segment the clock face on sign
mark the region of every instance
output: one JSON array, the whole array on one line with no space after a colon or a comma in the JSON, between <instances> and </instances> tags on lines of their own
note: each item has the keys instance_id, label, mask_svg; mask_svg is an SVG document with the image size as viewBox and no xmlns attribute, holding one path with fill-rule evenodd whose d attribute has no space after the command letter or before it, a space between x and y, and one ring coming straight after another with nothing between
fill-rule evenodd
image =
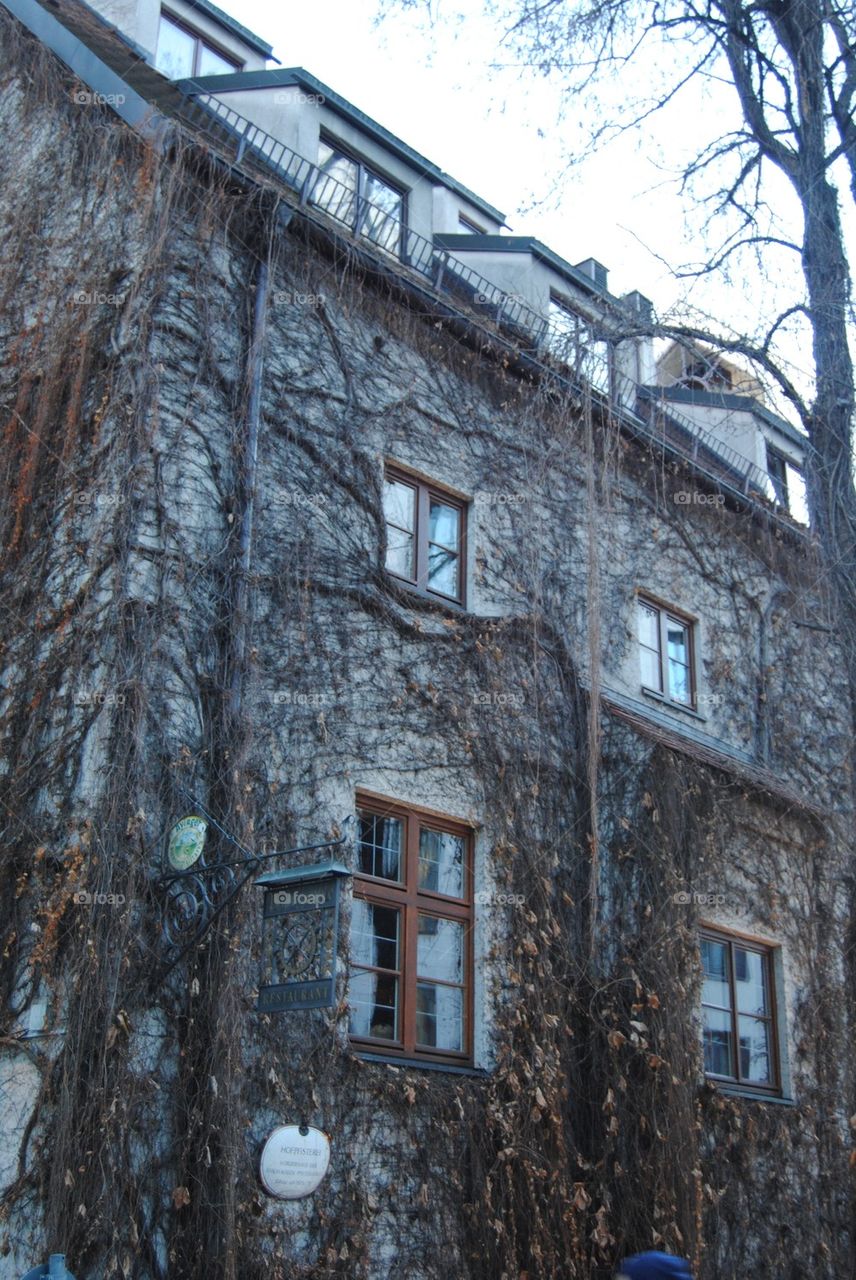
<instances>
[{"instance_id":1,"label":"clock face on sign","mask_svg":"<svg viewBox=\"0 0 856 1280\"><path fill-rule=\"evenodd\" d=\"M302 918L298 915L282 925L282 932L279 950L279 966L282 980L296 979L307 973L312 967L318 956L319 948L319 933L315 919Z\"/></svg>"}]
</instances>

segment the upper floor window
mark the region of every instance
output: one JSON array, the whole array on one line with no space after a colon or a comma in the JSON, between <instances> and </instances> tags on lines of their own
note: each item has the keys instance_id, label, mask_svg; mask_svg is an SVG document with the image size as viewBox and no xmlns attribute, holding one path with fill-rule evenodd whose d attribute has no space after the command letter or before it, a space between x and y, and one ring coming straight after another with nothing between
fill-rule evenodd
<instances>
[{"instance_id":1,"label":"upper floor window","mask_svg":"<svg viewBox=\"0 0 856 1280\"><path fill-rule=\"evenodd\" d=\"M464 502L434 485L388 466L384 481L384 510L387 542L386 569L421 591L463 603L465 594L464 571L465 517L466 511Z\"/></svg>"},{"instance_id":2,"label":"upper floor window","mask_svg":"<svg viewBox=\"0 0 856 1280\"><path fill-rule=\"evenodd\" d=\"M473 914L471 832L462 824L389 802L361 798L358 804L358 843L351 932L351 967L348 992L351 1038L363 1049L396 1056L463 1062L471 1057L472 988L471 932Z\"/></svg>"},{"instance_id":3,"label":"upper floor window","mask_svg":"<svg viewBox=\"0 0 856 1280\"><path fill-rule=\"evenodd\" d=\"M681 381L686 388L707 391L727 391L732 389L733 381L731 373L715 359L695 359L686 364Z\"/></svg>"},{"instance_id":4,"label":"upper floor window","mask_svg":"<svg viewBox=\"0 0 856 1280\"><path fill-rule=\"evenodd\" d=\"M608 393L610 388L610 344L597 336L591 322L579 314L570 303L551 292L548 315L547 345L552 354L569 366L576 376L582 377L598 390Z\"/></svg>"},{"instance_id":5,"label":"upper floor window","mask_svg":"<svg viewBox=\"0 0 856 1280\"><path fill-rule=\"evenodd\" d=\"M462 213L459 213L458 220L459 228L459 232L464 233L482 235L486 234L484 228L480 226Z\"/></svg>"},{"instance_id":6,"label":"upper floor window","mask_svg":"<svg viewBox=\"0 0 856 1280\"><path fill-rule=\"evenodd\" d=\"M659 694L668 701L685 706L695 706L695 698L693 624L691 620L651 599L639 597L637 601L637 619L642 685L644 689Z\"/></svg>"},{"instance_id":7,"label":"upper floor window","mask_svg":"<svg viewBox=\"0 0 856 1280\"><path fill-rule=\"evenodd\" d=\"M780 1092L777 1053L776 1018L772 948L718 931L705 930L700 941L703 973L702 1022L705 1073L712 1077L757 1089Z\"/></svg>"},{"instance_id":8,"label":"upper floor window","mask_svg":"<svg viewBox=\"0 0 856 1280\"><path fill-rule=\"evenodd\" d=\"M391 253L401 256L404 246L405 194L359 160L322 138L319 144L318 163L319 174L312 192L312 201L354 231Z\"/></svg>"},{"instance_id":9,"label":"upper floor window","mask_svg":"<svg viewBox=\"0 0 856 1280\"><path fill-rule=\"evenodd\" d=\"M240 70L242 65L239 61L224 53L202 36L163 11L160 16L155 66L172 81L196 76L226 74Z\"/></svg>"}]
</instances>

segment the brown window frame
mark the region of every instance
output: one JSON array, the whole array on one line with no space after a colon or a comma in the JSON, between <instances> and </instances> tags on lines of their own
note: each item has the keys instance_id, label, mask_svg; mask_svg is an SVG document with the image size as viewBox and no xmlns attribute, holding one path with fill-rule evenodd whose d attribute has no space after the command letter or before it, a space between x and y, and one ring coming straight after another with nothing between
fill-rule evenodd
<instances>
[{"instance_id":1,"label":"brown window frame","mask_svg":"<svg viewBox=\"0 0 856 1280\"><path fill-rule=\"evenodd\" d=\"M378 905L394 908L400 912L399 969L382 971L396 974L399 982L399 1039L349 1034L350 1043L362 1052L385 1057L471 1067L473 1060L473 935L474 913L473 875L473 827L429 810L358 793L356 801L357 812L401 819L403 826L402 850L404 863L402 881L393 881L356 871L353 882L353 897ZM462 1050L439 1049L418 1044L416 1040L417 949L419 914L456 921L464 925ZM423 828L463 837L464 841L464 896L459 898L418 887L419 833ZM355 965L361 971L373 971L373 966Z\"/></svg>"},{"instance_id":2,"label":"brown window frame","mask_svg":"<svg viewBox=\"0 0 856 1280\"><path fill-rule=\"evenodd\" d=\"M640 606L645 606L657 612L659 646L658 655L661 689L655 689L641 681L641 664L640 677L642 689L670 706L697 712L698 698L696 649L697 643L697 619L655 597L641 591L636 593L636 631L637 649L643 648L639 633L638 619ZM669 618L688 629L688 655L689 697L686 701L672 696L668 686L667 638L666 630Z\"/></svg>"},{"instance_id":3,"label":"brown window frame","mask_svg":"<svg viewBox=\"0 0 856 1280\"><path fill-rule=\"evenodd\" d=\"M231 51L227 50L206 35L166 8L162 7L159 12L158 22L164 18L193 38L195 42L193 56L193 67L190 78L198 76L201 51L202 46L231 64L235 72L239 72L244 69L245 62L237 58ZM220 74L229 74L225 72Z\"/></svg>"},{"instance_id":4,"label":"brown window frame","mask_svg":"<svg viewBox=\"0 0 856 1280\"><path fill-rule=\"evenodd\" d=\"M468 505L466 500L435 483L388 463L384 469L384 481L391 480L405 484L414 489L417 495L414 533L415 551L415 576L410 578L386 569L391 576L427 598L462 607L466 604L467 513ZM431 498L436 498L445 504L457 509L459 513L459 543L457 585L457 594L452 596L428 586L429 506ZM384 523L385 533L389 523L384 510Z\"/></svg>"},{"instance_id":5,"label":"brown window frame","mask_svg":"<svg viewBox=\"0 0 856 1280\"><path fill-rule=\"evenodd\" d=\"M738 933L712 926L702 925L698 938L713 941L728 946L728 980L731 1005L731 1031L736 1075L726 1075L705 1071L706 1078L732 1087L777 1097L783 1096L778 1009L775 980L776 976L775 957L779 947ZM760 1082L741 1076L740 1069L737 999L734 958L735 948L760 955L763 961L770 1012L766 1015L750 1015L769 1024L769 1050L771 1077L770 1082ZM702 1033L704 1029L704 1008L721 1009L721 1006L709 1005L702 1001ZM698 956L701 964L701 947Z\"/></svg>"}]
</instances>

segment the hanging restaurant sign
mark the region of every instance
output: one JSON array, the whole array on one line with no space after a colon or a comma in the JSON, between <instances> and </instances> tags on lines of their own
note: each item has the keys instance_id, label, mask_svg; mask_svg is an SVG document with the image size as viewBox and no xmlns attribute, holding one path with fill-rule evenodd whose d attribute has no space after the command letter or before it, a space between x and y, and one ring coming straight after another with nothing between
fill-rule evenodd
<instances>
[{"instance_id":1,"label":"hanging restaurant sign","mask_svg":"<svg viewBox=\"0 0 856 1280\"><path fill-rule=\"evenodd\" d=\"M330 1140L321 1130L303 1125L285 1125L277 1128L268 1137L261 1155L259 1172L262 1183L269 1195L288 1201L303 1198L315 1191L327 1172L330 1160Z\"/></svg>"},{"instance_id":2,"label":"hanging restaurant sign","mask_svg":"<svg viewBox=\"0 0 856 1280\"><path fill-rule=\"evenodd\" d=\"M203 818L196 816L188 816L175 823L169 832L167 846L167 856L170 866L177 871L186 871L200 859L203 851L208 825Z\"/></svg>"},{"instance_id":3,"label":"hanging restaurant sign","mask_svg":"<svg viewBox=\"0 0 856 1280\"><path fill-rule=\"evenodd\" d=\"M299 1008L308 1009L330 1007L335 1003L335 990L340 886L342 878L350 874L349 869L337 861L264 874L255 883L264 890L262 970L257 1007L261 1012L276 1012Z\"/></svg>"}]
</instances>

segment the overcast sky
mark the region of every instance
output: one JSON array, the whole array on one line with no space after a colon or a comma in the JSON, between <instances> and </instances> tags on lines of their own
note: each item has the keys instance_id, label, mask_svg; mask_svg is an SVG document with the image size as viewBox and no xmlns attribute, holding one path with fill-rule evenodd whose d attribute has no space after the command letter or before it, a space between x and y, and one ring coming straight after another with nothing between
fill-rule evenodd
<instances>
[{"instance_id":1,"label":"overcast sky","mask_svg":"<svg viewBox=\"0 0 856 1280\"><path fill-rule=\"evenodd\" d=\"M594 256L609 269L609 288L618 294L639 288L664 315L682 295L744 332L752 332L761 306L770 311L795 301L802 289L798 257L783 254L760 275L739 274L728 288L675 281L667 266L684 264L699 254L698 222L687 227L688 204L680 199L673 179L702 136L727 127L734 109L731 90L713 82L699 83L640 138L627 136L567 173L567 161L584 138L587 103L563 103L560 91L530 73L502 65L508 58L477 0L435 0L433 23L426 14L393 10L377 25L378 0L313 0L307 4L272 4L267 0L221 0L221 6L272 44L282 64L302 66L505 213L513 233L534 235L572 263ZM774 192L774 214L788 215L788 193L781 184ZM796 347L790 353L796 368L807 364ZM617 82L613 90L616 100L626 87Z\"/></svg>"}]
</instances>

